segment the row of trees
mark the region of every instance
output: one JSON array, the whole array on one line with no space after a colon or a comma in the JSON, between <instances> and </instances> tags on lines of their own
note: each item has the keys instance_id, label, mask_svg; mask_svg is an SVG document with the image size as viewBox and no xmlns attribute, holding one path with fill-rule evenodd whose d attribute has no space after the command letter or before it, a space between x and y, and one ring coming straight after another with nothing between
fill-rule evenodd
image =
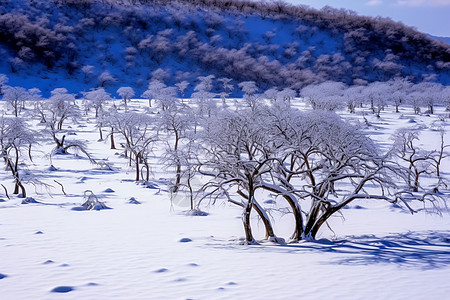
<instances>
[{"instance_id":1,"label":"row of trees","mask_svg":"<svg viewBox=\"0 0 450 300\"><path fill-rule=\"evenodd\" d=\"M289 101L299 95L308 101L313 109L319 109L333 111L346 107L350 113L354 113L365 104L369 104L372 112L378 116L389 106L393 106L398 114L402 105L411 105L415 113L419 114L423 108L427 108L423 112L433 114L436 105L443 105L450 112L450 87L431 82L422 82L416 85L404 78L398 78L385 82L378 82L368 83L360 80L359 85L348 86L340 82L327 81L319 84L310 84L301 89L298 95L295 89L286 88L282 89L270 88L262 92L255 81L239 82L236 87L231 78L224 77L216 79L214 75L202 76L198 77L194 86L185 80L178 82L173 86L168 86L164 83L167 76L165 71L159 69L150 81L147 89L139 96L149 100L149 106L152 107L152 100L157 99L163 109L171 105L178 97L184 98L188 89L193 90L191 98L199 100L202 108L214 98L221 97L223 106L227 106L227 100L238 87L239 92L250 107L254 107L256 102L263 102L268 99L273 103L280 101ZM0 95L3 94L3 100L7 102L16 117L26 101L42 101L41 90L34 88L27 90L21 87L13 87L6 85L8 78L5 74L0 74ZM84 97L102 103L111 97L102 86L84 93ZM122 98L126 110L128 101L136 96L136 91L131 87L121 87L115 92ZM51 99L59 97L75 97L65 89L54 89ZM100 74L99 81L116 80L113 78L105 78L109 75ZM100 108L96 107L96 117Z\"/></svg>"},{"instance_id":2,"label":"row of trees","mask_svg":"<svg viewBox=\"0 0 450 300\"><path fill-rule=\"evenodd\" d=\"M171 194L187 193L193 211L206 201L224 200L242 208L244 229L247 243L255 243L251 225L251 214L256 213L263 221L267 240L279 241L267 209L261 203L262 195L273 194L280 206L285 205L295 220L291 240L315 239L319 230L329 219L355 200L362 199L382 200L403 205L412 212L416 211L412 200L438 207L439 190L447 187L441 171L441 164L446 155L445 130L441 129L441 147L428 152L418 146L419 131L406 129L397 131L393 149L382 149L364 133L361 126L351 125L332 112L317 105L313 111L303 112L291 107L292 96L289 91L277 92L281 95L271 102L257 101L255 82L244 82L239 85L245 94L243 102L235 103L237 110L231 109L212 100L211 88L213 76L199 78L199 83L195 88L197 95L186 104L175 95L172 88L155 81L150 87L149 98L156 105L146 108L129 106L134 91L126 86L118 91L123 101L114 101L103 88L86 92L80 101L63 89L55 89L49 99L21 102L22 111L10 111L10 115L3 115L0 120L0 146L3 160L14 181L14 192L26 197L26 184L41 184L30 173L20 171L21 162L32 159L32 147L38 140L55 144L52 154L67 154L71 149L81 151L95 163L84 143L71 138L72 129L65 125L69 119L80 120L88 115L93 117L99 130L100 139L110 138L110 148L121 148L129 165L135 168L135 181L151 181L151 165L164 164L173 176L170 185ZM22 117L26 114L39 121L43 129L39 134L33 131ZM162 154L158 161L151 161L152 149L163 149ZM420 179L427 174L433 183L422 186ZM223 79L224 88L230 82Z\"/></svg>"}]
</instances>

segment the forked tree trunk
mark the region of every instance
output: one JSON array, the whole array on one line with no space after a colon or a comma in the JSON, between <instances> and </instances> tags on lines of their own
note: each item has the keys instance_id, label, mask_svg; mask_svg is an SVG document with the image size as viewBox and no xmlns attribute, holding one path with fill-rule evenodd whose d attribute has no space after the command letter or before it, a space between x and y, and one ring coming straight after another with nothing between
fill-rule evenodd
<instances>
[{"instance_id":1,"label":"forked tree trunk","mask_svg":"<svg viewBox=\"0 0 450 300\"><path fill-rule=\"evenodd\" d=\"M291 241L294 242L298 241L302 239L303 229L303 220L300 207L297 202L292 196L285 192L281 194L291 207L294 216L295 222L295 228L294 232L290 238ZM269 186L263 186L263 190L264 189L279 195L280 191L273 188Z\"/></svg>"},{"instance_id":2,"label":"forked tree trunk","mask_svg":"<svg viewBox=\"0 0 450 300\"><path fill-rule=\"evenodd\" d=\"M253 201L252 208L256 211L263 222L265 229L266 234L265 237L266 240L271 240L277 242L278 242L278 240L274 232L273 227L268 216L265 212L264 210L254 198L253 199L252 203ZM245 199L249 199L248 195L247 195L243 192L239 190L236 192ZM239 205L244 208L245 208L245 206L239 203L232 202L235 204Z\"/></svg>"},{"instance_id":3,"label":"forked tree trunk","mask_svg":"<svg viewBox=\"0 0 450 300\"><path fill-rule=\"evenodd\" d=\"M315 235L312 236L313 227L314 228L315 228L317 220L319 216L319 213L321 209L321 205L322 204L318 203L316 204L315 204L310 213L308 219L307 223L305 227L304 233L304 237L309 238L315 239Z\"/></svg>"},{"instance_id":4,"label":"forked tree trunk","mask_svg":"<svg viewBox=\"0 0 450 300\"><path fill-rule=\"evenodd\" d=\"M25 188L21 182L18 170L18 156L16 156L16 160L14 164L10 159L7 159L7 163L9 168L11 171L14 178L15 183L14 188L13 194L19 194L19 188L22 194L21 196L24 198L26 197L26 192Z\"/></svg>"}]
</instances>

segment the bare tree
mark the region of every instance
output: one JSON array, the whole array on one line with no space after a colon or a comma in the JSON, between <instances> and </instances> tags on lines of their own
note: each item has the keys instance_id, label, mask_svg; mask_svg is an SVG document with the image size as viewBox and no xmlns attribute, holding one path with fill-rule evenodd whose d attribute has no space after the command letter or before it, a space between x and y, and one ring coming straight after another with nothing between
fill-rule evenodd
<instances>
[{"instance_id":1,"label":"bare tree","mask_svg":"<svg viewBox=\"0 0 450 300\"><path fill-rule=\"evenodd\" d=\"M104 106L106 102L112 99L109 93L108 93L102 88L97 88L83 94L85 99L88 101L87 106L89 107L93 107L95 111L95 118L96 118L100 136L100 140L103 140L103 133L102 129L105 122L105 118L109 114L104 111Z\"/></svg>"},{"instance_id":2,"label":"bare tree","mask_svg":"<svg viewBox=\"0 0 450 300\"><path fill-rule=\"evenodd\" d=\"M189 82L185 81L182 81L175 84L175 85L178 89L180 93L181 101L183 103L185 95L185 92L188 86L189 86Z\"/></svg>"},{"instance_id":3,"label":"bare tree","mask_svg":"<svg viewBox=\"0 0 450 300\"><path fill-rule=\"evenodd\" d=\"M177 107L176 105L172 105L167 109L163 110L159 115L158 123L163 132L167 132L169 136L162 138L167 144L165 157L164 161L168 162L171 165L175 166L175 181L171 190L173 193L177 193L181 182L182 170L183 163L182 158L186 154L181 151L183 140L187 138L188 130L192 127L193 123L191 118L192 110L185 107ZM169 141L173 139L173 145Z\"/></svg>"},{"instance_id":4,"label":"bare tree","mask_svg":"<svg viewBox=\"0 0 450 300\"><path fill-rule=\"evenodd\" d=\"M396 113L399 113L399 107L400 105L405 103L406 99L407 91L411 88L412 84L411 82L406 79L396 78L394 79L389 81L388 83L392 86L392 90L393 92L391 96L393 102L395 106L395 109Z\"/></svg>"},{"instance_id":5,"label":"bare tree","mask_svg":"<svg viewBox=\"0 0 450 300\"><path fill-rule=\"evenodd\" d=\"M394 152L399 159L407 164L409 169L408 182L410 189L414 192L418 192L420 187L420 182L419 177L423 174L432 174L432 164L434 155L433 151L428 151L421 149L416 145L419 140L420 130L419 128L414 128L412 129L399 129L393 137L394 141Z\"/></svg>"},{"instance_id":6,"label":"bare tree","mask_svg":"<svg viewBox=\"0 0 450 300\"><path fill-rule=\"evenodd\" d=\"M86 65L82 67L81 70L83 72L84 76L84 81L87 82L91 76L92 77L94 74L94 66L90 65Z\"/></svg>"},{"instance_id":7,"label":"bare tree","mask_svg":"<svg viewBox=\"0 0 450 300\"><path fill-rule=\"evenodd\" d=\"M230 95L233 90L234 87L233 86L231 83L232 79L224 77L223 78L219 78L218 81L222 83L222 90L223 90L221 94L222 104L225 108L226 104L226 100Z\"/></svg>"},{"instance_id":8,"label":"bare tree","mask_svg":"<svg viewBox=\"0 0 450 300\"><path fill-rule=\"evenodd\" d=\"M140 96L145 97L149 100L149 105L151 108L152 104L152 99L154 99L156 95L160 95L162 89L166 88L167 87L162 81L155 79L149 82L148 89Z\"/></svg>"},{"instance_id":9,"label":"bare tree","mask_svg":"<svg viewBox=\"0 0 450 300\"><path fill-rule=\"evenodd\" d=\"M4 74L0 74L0 95L4 94L2 90L5 85L9 80L9 78Z\"/></svg>"},{"instance_id":10,"label":"bare tree","mask_svg":"<svg viewBox=\"0 0 450 300\"><path fill-rule=\"evenodd\" d=\"M202 145L204 145L205 160L200 165L200 174L209 175L213 178L202 188L208 193L205 195L223 195L227 197L228 201L243 208L242 220L247 243L255 243L250 222L250 216L252 209L256 210L261 218L266 229L266 238L274 241L278 240L275 235L269 217L256 199L255 194L260 185L262 178L269 170L268 148L270 144L264 131L264 126L258 122L259 118L258 113L254 111L224 112L208 122L202 133ZM230 194L231 190L240 196L240 200L234 199Z\"/></svg>"},{"instance_id":11,"label":"bare tree","mask_svg":"<svg viewBox=\"0 0 450 300\"><path fill-rule=\"evenodd\" d=\"M392 86L384 82L373 82L366 87L362 92L369 101L372 110L375 115L379 118L382 111L388 103L387 99L391 97L392 93L393 93Z\"/></svg>"},{"instance_id":12,"label":"bare tree","mask_svg":"<svg viewBox=\"0 0 450 300\"><path fill-rule=\"evenodd\" d=\"M148 114L130 113L116 113L111 116L113 126L116 133L120 133L125 140L125 151L130 152L130 163L133 159L135 167L135 180L138 181L141 179L141 172L140 165L143 164L146 170L146 174L142 178L148 181L149 179L150 168L148 160L148 155L151 150L152 144L158 140L153 129L153 120Z\"/></svg>"},{"instance_id":13,"label":"bare tree","mask_svg":"<svg viewBox=\"0 0 450 300\"><path fill-rule=\"evenodd\" d=\"M103 71L98 77L99 87L104 87L108 84L117 81L117 79L112 75L111 75L109 71Z\"/></svg>"},{"instance_id":14,"label":"bare tree","mask_svg":"<svg viewBox=\"0 0 450 300\"><path fill-rule=\"evenodd\" d=\"M267 238L275 238L272 225L265 209L256 200L256 190L264 190L285 200L294 214L295 226L291 240L315 239L320 229L333 215L341 213L343 208L358 199L380 200L404 205L412 214L415 210L410 203L414 199L425 203L433 203L440 197L435 193L426 192L413 194L403 188L415 173L397 163L393 151L382 153L371 139L365 135L359 127L351 125L332 112L318 111L304 113L285 106L274 105L270 109L261 106L256 109L232 113L225 111L206 124L201 132L202 156L199 169L201 174L213 178L202 188L206 193L204 197L223 197L243 208L243 224L247 243L254 242L250 222L250 214L253 208L262 219L265 226ZM234 196L241 196L240 201Z\"/></svg>"},{"instance_id":15,"label":"bare tree","mask_svg":"<svg viewBox=\"0 0 450 300\"><path fill-rule=\"evenodd\" d=\"M341 108L343 104L344 90L345 86L343 83L328 81L320 84L315 84L309 85L305 87L301 90L301 96L305 98L309 102L313 109L323 110L330 111L334 111Z\"/></svg>"},{"instance_id":16,"label":"bare tree","mask_svg":"<svg viewBox=\"0 0 450 300\"><path fill-rule=\"evenodd\" d=\"M440 84L429 82L422 82L413 86L414 90L418 93L417 96L419 96L420 94L421 101L423 104L427 106L428 110L427 110L430 114L434 114L434 106L439 103L441 97L440 96L441 91L442 93L443 86Z\"/></svg>"},{"instance_id":17,"label":"bare tree","mask_svg":"<svg viewBox=\"0 0 450 300\"><path fill-rule=\"evenodd\" d=\"M21 165L22 151L25 150L29 153L29 157L31 160L31 146L36 140L36 133L27 128L27 126L23 119L19 118L6 118L2 116L0 119L0 154L4 161L7 168L11 173L14 179L14 189L13 194L19 194L19 189L22 198L26 198L26 190L24 184L25 178L22 177L19 171L19 166Z\"/></svg>"},{"instance_id":18,"label":"bare tree","mask_svg":"<svg viewBox=\"0 0 450 300\"><path fill-rule=\"evenodd\" d=\"M132 87L121 87L117 90L117 94L122 97L122 99L124 103L125 111L128 111L127 102L131 100L132 97L134 97L135 93Z\"/></svg>"},{"instance_id":19,"label":"bare tree","mask_svg":"<svg viewBox=\"0 0 450 300\"><path fill-rule=\"evenodd\" d=\"M17 118L28 96L28 93L26 89L22 87L18 87L4 86L3 89L3 100L7 102L10 107L12 108L14 116Z\"/></svg>"},{"instance_id":20,"label":"bare tree","mask_svg":"<svg viewBox=\"0 0 450 300\"><path fill-rule=\"evenodd\" d=\"M111 100L111 98L110 94L106 92L104 88L95 88L97 89L92 89L88 92L84 92L83 95L85 99L89 101L88 105L86 106L91 107L93 107L95 111L95 115L96 119L102 112L104 106L106 102Z\"/></svg>"},{"instance_id":21,"label":"bare tree","mask_svg":"<svg viewBox=\"0 0 450 300\"><path fill-rule=\"evenodd\" d=\"M256 109L257 103L259 99L259 97L255 94L258 90L258 86L257 88L255 81L245 81L238 84L238 85L244 93L244 97L243 97L247 104L251 109Z\"/></svg>"},{"instance_id":22,"label":"bare tree","mask_svg":"<svg viewBox=\"0 0 450 300\"><path fill-rule=\"evenodd\" d=\"M195 91L191 96L191 98L196 100L197 108L199 116L203 116L206 112L209 117L211 114L211 109L215 108L214 103L212 100L215 94L211 92L213 86L213 82L214 76L210 75L208 76L200 76L198 79L200 82L195 86L194 91Z\"/></svg>"},{"instance_id":23,"label":"bare tree","mask_svg":"<svg viewBox=\"0 0 450 300\"><path fill-rule=\"evenodd\" d=\"M76 120L81 116L79 108L75 103L75 97L64 88L58 88L51 91L51 96L48 100L41 103L36 108L38 113L41 118L41 122L45 127L44 133L45 133L56 143L53 153L60 154L67 154L68 150L72 148L83 153L87 156L90 157L83 142L75 140L67 140L67 136L72 131L63 129L64 122L69 119Z\"/></svg>"},{"instance_id":24,"label":"bare tree","mask_svg":"<svg viewBox=\"0 0 450 300\"><path fill-rule=\"evenodd\" d=\"M446 143L446 137L445 139L446 133L445 126L443 125L438 125L436 129L439 133L439 147L435 152L435 154L432 159L434 162L435 167L436 171L436 176L438 177L439 181L443 180L441 176L441 168L442 160L447 157L449 156L448 152L445 150L450 147L450 145Z\"/></svg>"}]
</instances>

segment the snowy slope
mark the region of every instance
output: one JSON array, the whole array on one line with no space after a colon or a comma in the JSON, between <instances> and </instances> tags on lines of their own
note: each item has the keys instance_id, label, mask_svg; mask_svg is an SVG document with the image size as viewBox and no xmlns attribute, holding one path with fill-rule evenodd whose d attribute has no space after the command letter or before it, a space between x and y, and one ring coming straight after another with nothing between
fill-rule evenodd
<instances>
[{"instance_id":1,"label":"snowy slope","mask_svg":"<svg viewBox=\"0 0 450 300\"><path fill-rule=\"evenodd\" d=\"M170 86L185 79L192 83L188 91L190 95L198 77L212 74L218 77L231 77L235 83L254 79L263 90L273 86L290 87L297 90L310 83L331 80L352 84L357 78L368 81L385 80L398 76L407 77L415 82L431 79L444 84L449 82L448 68L441 68L449 59L449 49L418 32L388 20L348 15L341 11L319 11L302 7L282 7L276 10L271 6L232 8L218 7L226 1L217 1L212 4L183 1L170 1L166 6L161 0L139 5L108 4L101 1L8 1L0 9L0 71L11 79L9 84L28 88L39 87L47 97L49 91L58 87L67 87L73 94L100 86L98 78L106 70L116 79L106 84L109 92L115 92L119 86L131 86L141 93L146 89L149 80L156 77L162 79ZM83 71L86 66L91 68L89 72Z\"/></svg>"}]
</instances>

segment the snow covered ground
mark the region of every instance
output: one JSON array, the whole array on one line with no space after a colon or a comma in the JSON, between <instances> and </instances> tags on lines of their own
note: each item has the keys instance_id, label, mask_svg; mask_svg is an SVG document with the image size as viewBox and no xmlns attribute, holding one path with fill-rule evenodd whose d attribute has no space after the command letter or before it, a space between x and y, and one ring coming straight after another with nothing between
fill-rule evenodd
<instances>
[{"instance_id":1,"label":"snow covered ground","mask_svg":"<svg viewBox=\"0 0 450 300\"><path fill-rule=\"evenodd\" d=\"M23 199L12 197L8 201L2 192L0 206L0 299L285 299L446 299L450 293L450 215L445 209L442 216L427 214L423 212L413 215L385 202L359 201L344 210L344 218L336 217L331 220L332 231L325 227L319 232L318 241L283 245L268 243L246 246L240 244L243 234L240 208L223 203L202 207L208 216L185 216L188 202L178 199L177 204L171 204L165 183L170 172L154 165L152 186L137 185L133 180L135 172L120 155L120 150L110 150L106 142L99 142L97 129L81 120L78 125L76 138L88 141L88 149L94 158L105 160L112 166L111 170L93 165L84 156L64 155L53 156L51 169L48 155L53 145L42 143L29 170L43 181L52 184L53 188L28 187L28 192L38 203L21 204ZM387 144L391 143L389 136L396 128L421 124L425 126L421 139L426 147L438 142L430 126L438 116L414 116L411 108L404 108L401 114L391 113L391 106L378 119L371 115L365 116L372 126L367 129L375 140ZM83 196L84 190L90 190L111 209L96 211L80 211L76 209L84 202ZM291 215L274 214L274 225L279 236L288 237L291 233ZM263 239L264 227L255 219L253 226L256 238ZM10 174L3 170L0 174L0 182L11 187ZM443 163L443 175L450 179L449 159ZM66 195L53 180L63 184ZM133 101L135 107L147 102ZM447 118L446 131L448 135L450 125Z\"/></svg>"}]
</instances>

